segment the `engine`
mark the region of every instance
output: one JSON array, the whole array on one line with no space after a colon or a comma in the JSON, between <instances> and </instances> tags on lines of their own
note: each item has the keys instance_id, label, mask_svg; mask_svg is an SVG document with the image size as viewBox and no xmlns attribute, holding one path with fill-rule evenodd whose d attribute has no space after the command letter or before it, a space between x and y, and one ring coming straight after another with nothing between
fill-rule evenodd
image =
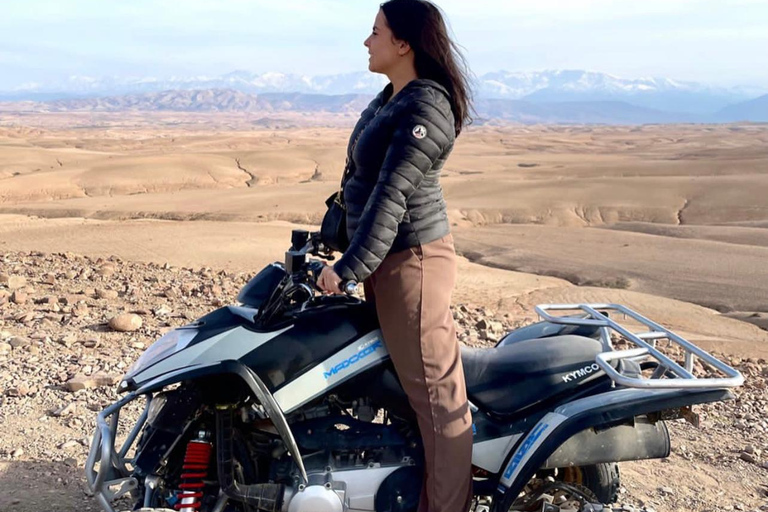
<instances>
[{"instance_id":1,"label":"engine","mask_svg":"<svg viewBox=\"0 0 768 512\"><path fill-rule=\"evenodd\" d=\"M421 469L405 463L400 465L387 467L373 466L365 468L339 471L333 470L323 473L310 473L308 485L301 484L286 495L287 512L313 512L398 511L406 512L417 508L421 487Z\"/></svg>"},{"instance_id":2,"label":"engine","mask_svg":"<svg viewBox=\"0 0 768 512\"><path fill-rule=\"evenodd\" d=\"M272 512L373 512L416 510L420 496L422 475L422 446L410 422L391 417L361 399L343 403L331 395L322 405L302 409L287 418L308 478L304 481L282 438L261 407L251 402L234 406L197 406L188 393L169 392L162 413L153 417L141 443L136 475L148 492L144 502L175 508L184 512L258 510ZM220 500L228 497L228 505Z\"/></svg>"},{"instance_id":3,"label":"engine","mask_svg":"<svg viewBox=\"0 0 768 512\"><path fill-rule=\"evenodd\" d=\"M294 483L286 493L283 509L289 512L408 511L417 509L421 488L420 445L411 439L406 430L396 424L376 420L376 411L364 403L355 402L351 410L354 415L341 415L329 407L320 407L304 411L290 424L297 443L300 447L308 477L307 484L299 484L297 475L292 474ZM292 461L280 459L275 466L282 466L283 471L293 471Z\"/></svg>"}]
</instances>

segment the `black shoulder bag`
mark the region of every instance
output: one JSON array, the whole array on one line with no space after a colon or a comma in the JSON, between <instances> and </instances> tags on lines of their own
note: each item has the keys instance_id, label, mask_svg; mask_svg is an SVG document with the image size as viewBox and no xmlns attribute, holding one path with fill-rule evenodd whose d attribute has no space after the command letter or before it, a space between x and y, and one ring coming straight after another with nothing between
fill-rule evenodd
<instances>
[{"instance_id":1,"label":"black shoulder bag","mask_svg":"<svg viewBox=\"0 0 768 512\"><path fill-rule=\"evenodd\" d=\"M352 155L360 137L367 127L367 125L359 131L352 145L348 154L346 163L339 190L331 195L325 202L327 209L321 224L321 239L324 245L338 252L344 252L349 246L350 242L347 233L346 217L347 209L343 196L344 190L344 186L353 173ZM377 115L381 107L379 107L374 114L370 121Z\"/></svg>"}]
</instances>

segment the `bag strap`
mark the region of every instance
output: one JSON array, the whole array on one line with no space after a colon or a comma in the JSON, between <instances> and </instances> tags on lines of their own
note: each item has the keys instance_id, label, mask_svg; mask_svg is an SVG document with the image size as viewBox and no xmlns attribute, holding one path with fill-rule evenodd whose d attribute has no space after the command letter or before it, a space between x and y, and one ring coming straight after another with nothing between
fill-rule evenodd
<instances>
[{"instance_id":1,"label":"bag strap","mask_svg":"<svg viewBox=\"0 0 768 512\"><path fill-rule=\"evenodd\" d=\"M376 110L371 118L360 130L352 143L348 152L344 170L339 189L337 193L335 201L341 206L345 208L343 197L343 193L344 187L353 173L353 167L352 156L359 140L362 134L379 112L383 106L379 106Z\"/></svg>"}]
</instances>

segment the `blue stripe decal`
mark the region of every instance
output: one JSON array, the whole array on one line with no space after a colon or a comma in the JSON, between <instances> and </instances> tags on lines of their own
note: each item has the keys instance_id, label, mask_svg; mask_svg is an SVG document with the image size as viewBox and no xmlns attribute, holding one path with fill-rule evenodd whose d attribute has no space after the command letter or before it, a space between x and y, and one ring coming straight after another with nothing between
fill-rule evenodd
<instances>
[{"instance_id":1,"label":"blue stripe decal","mask_svg":"<svg viewBox=\"0 0 768 512\"><path fill-rule=\"evenodd\" d=\"M516 452L510 462L503 476L506 480L510 478L524 457L542 434L549 426L549 425L545 423L543 424L538 424L527 437L521 446Z\"/></svg>"}]
</instances>

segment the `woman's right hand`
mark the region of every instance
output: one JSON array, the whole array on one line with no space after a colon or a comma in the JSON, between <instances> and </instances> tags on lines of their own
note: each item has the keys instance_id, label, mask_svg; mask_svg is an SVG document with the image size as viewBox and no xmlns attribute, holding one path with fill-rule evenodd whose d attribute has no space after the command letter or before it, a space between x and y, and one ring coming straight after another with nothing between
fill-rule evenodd
<instances>
[{"instance_id":1,"label":"woman's right hand","mask_svg":"<svg viewBox=\"0 0 768 512\"><path fill-rule=\"evenodd\" d=\"M340 294L344 293L340 290L341 278L335 271L332 266L326 265L321 271L317 281L317 285L324 293L335 294Z\"/></svg>"}]
</instances>

